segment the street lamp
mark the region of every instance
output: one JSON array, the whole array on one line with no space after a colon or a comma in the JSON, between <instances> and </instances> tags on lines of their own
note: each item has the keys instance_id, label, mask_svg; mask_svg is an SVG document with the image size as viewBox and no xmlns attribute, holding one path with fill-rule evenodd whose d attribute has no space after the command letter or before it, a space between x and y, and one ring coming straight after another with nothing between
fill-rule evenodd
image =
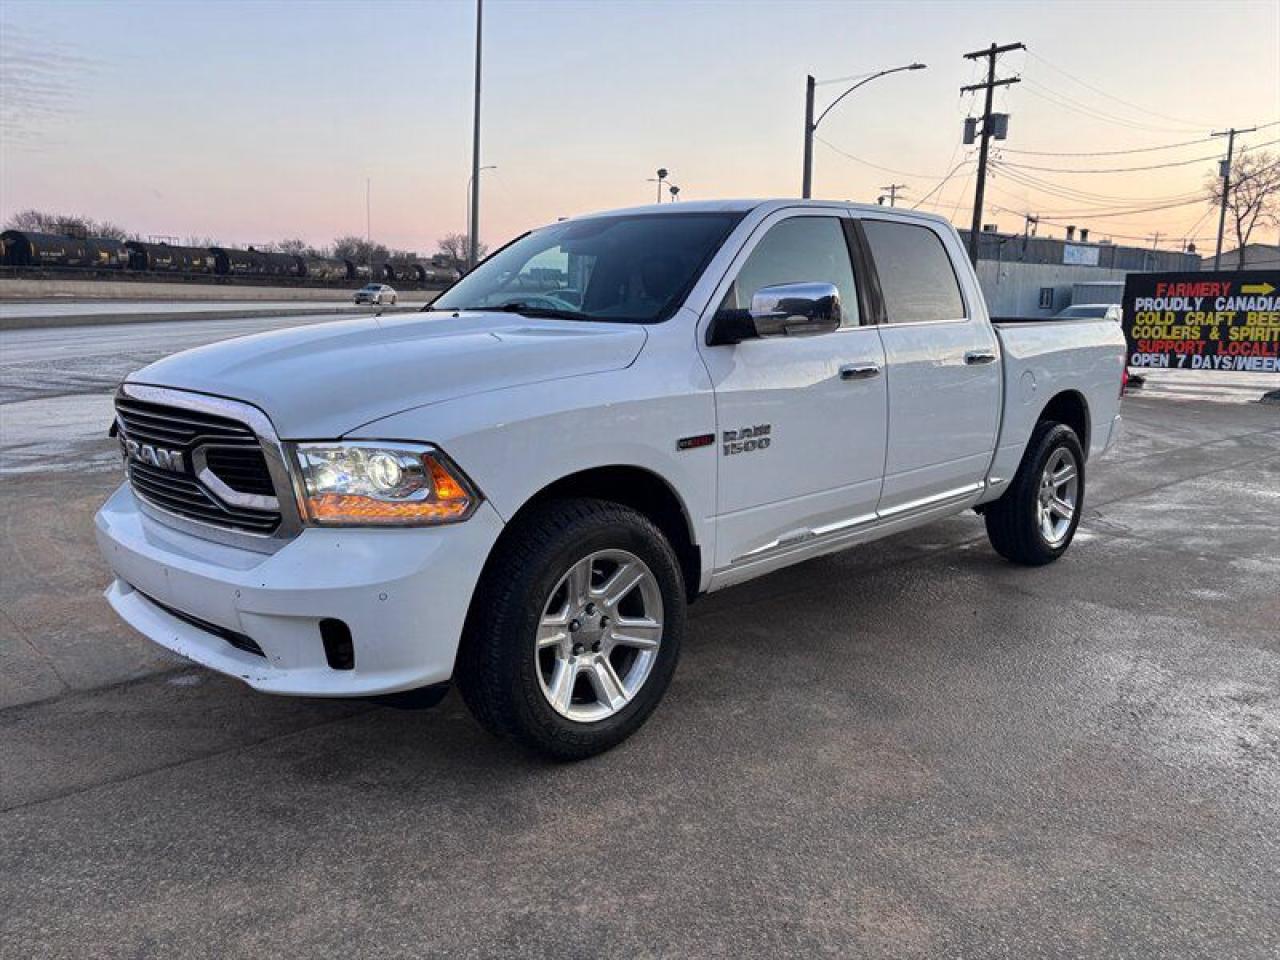
<instances>
[{"instance_id":1,"label":"street lamp","mask_svg":"<svg viewBox=\"0 0 1280 960\"><path fill-rule=\"evenodd\" d=\"M657 182L657 203L661 204L662 196L662 187L669 173L666 168L659 168L656 172L657 178L648 178L647 182Z\"/></svg>"},{"instance_id":2,"label":"street lamp","mask_svg":"<svg viewBox=\"0 0 1280 960\"><path fill-rule=\"evenodd\" d=\"M472 178L469 192L468 237L468 268L473 267L478 259L478 239L480 148L481 73L482 35L482 0L476 0L476 25L474 71L474 102L472 158Z\"/></svg>"},{"instance_id":3,"label":"street lamp","mask_svg":"<svg viewBox=\"0 0 1280 960\"><path fill-rule=\"evenodd\" d=\"M872 81L884 76L901 71L925 69L925 64L917 62L880 71L865 78L847 89L828 105L815 121L813 117L814 112L815 78L810 74L806 79L806 109L804 133L804 160L802 186L802 197L806 199L811 198L813 135L824 118L837 104L854 91Z\"/></svg>"},{"instance_id":4,"label":"street lamp","mask_svg":"<svg viewBox=\"0 0 1280 960\"><path fill-rule=\"evenodd\" d=\"M478 222L473 224L471 216L473 191L473 184L477 173L487 170L497 170L497 165L485 165L480 167L468 178L467 201L467 214L468 234L467 239L468 245L467 252L468 260L467 267L473 268L478 257L478 237L469 231L478 230ZM473 236L477 237L473 243L472 239Z\"/></svg>"}]
</instances>

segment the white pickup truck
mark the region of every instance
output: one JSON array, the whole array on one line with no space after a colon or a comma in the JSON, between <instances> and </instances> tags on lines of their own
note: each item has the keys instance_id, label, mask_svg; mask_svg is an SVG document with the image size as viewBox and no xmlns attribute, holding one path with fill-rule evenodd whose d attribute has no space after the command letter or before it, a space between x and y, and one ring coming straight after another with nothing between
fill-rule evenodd
<instances>
[{"instance_id":1,"label":"white pickup truck","mask_svg":"<svg viewBox=\"0 0 1280 960\"><path fill-rule=\"evenodd\" d=\"M876 207L784 200L668 204L569 219L519 236L444 293L426 312L345 320L229 340L164 359L127 378L115 401L127 480L96 515L98 543L116 578L105 595L122 618L157 643L269 693L327 697L438 696L452 680L484 726L560 758L584 757L615 745L644 723L675 671L690 599L796 563L971 509L983 514L994 549L1014 563L1047 564L1067 550L1084 506L1086 463L1115 437L1125 348L1120 326L1109 320L992 323L956 232L941 218Z\"/></svg>"}]
</instances>

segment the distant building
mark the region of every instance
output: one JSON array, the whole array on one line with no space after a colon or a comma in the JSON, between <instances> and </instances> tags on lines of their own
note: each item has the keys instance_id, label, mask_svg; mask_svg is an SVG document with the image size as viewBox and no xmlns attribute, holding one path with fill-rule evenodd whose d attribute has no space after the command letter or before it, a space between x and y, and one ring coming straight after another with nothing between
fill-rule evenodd
<instances>
[{"instance_id":1,"label":"distant building","mask_svg":"<svg viewBox=\"0 0 1280 960\"><path fill-rule=\"evenodd\" d=\"M1079 300L1078 295L1097 296L1101 302L1114 302L1108 283L1122 283L1129 272L1192 272L1201 270L1200 255L1091 241L1088 230L1070 231L1069 238L1038 237L992 230L980 234L977 274L992 316L1050 316ZM969 230L960 230L963 240L967 245Z\"/></svg>"},{"instance_id":2,"label":"distant building","mask_svg":"<svg viewBox=\"0 0 1280 960\"><path fill-rule=\"evenodd\" d=\"M1223 250L1220 261L1220 269L1225 270L1240 269L1240 251L1244 253L1244 269L1280 269L1280 245L1276 244L1250 243L1241 248L1229 251ZM1210 255L1201 259L1202 269L1212 270L1214 258Z\"/></svg>"}]
</instances>

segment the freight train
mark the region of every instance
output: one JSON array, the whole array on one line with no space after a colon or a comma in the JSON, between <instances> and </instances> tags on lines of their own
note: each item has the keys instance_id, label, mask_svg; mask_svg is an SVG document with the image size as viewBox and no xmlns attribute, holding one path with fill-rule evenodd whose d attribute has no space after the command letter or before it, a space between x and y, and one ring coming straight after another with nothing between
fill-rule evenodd
<instances>
[{"instance_id":1,"label":"freight train","mask_svg":"<svg viewBox=\"0 0 1280 960\"><path fill-rule=\"evenodd\" d=\"M424 262L359 263L347 258L331 258L221 247L202 248L104 238L84 238L11 230L0 233L0 263L6 266L104 270L137 275L197 276L204 275L253 279L287 279L338 284L374 281L402 284L449 285L461 275L449 257L437 255Z\"/></svg>"}]
</instances>

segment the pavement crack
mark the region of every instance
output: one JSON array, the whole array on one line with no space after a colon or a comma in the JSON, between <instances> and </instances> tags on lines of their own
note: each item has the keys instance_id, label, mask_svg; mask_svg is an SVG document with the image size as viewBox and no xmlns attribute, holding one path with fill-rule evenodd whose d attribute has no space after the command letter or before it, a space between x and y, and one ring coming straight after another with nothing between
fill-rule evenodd
<instances>
[{"instance_id":1,"label":"pavement crack","mask_svg":"<svg viewBox=\"0 0 1280 960\"><path fill-rule=\"evenodd\" d=\"M62 687L62 693L49 698L42 699L53 699L61 696L73 689L72 685L62 673L53 658L46 652L40 649L30 638L25 631L21 630L17 622L8 611L0 607L0 619L6 621L19 641L31 650L47 667Z\"/></svg>"},{"instance_id":2,"label":"pavement crack","mask_svg":"<svg viewBox=\"0 0 1280 960\"><path fill-rule=\"evenodd\" d=\"M251 750L265 744L284 740L368 714L382 708L369 705L366 709L358 709L339 717L297 728L282 733L244 741L225 748L165 763L146 769L111 777L95 783L61 791L45 796L0 808L0 816L31 809L47 804L126 783L155 774L173 770L192 764L208 761L239 752Z\"/></svg>"}]
</instances>

